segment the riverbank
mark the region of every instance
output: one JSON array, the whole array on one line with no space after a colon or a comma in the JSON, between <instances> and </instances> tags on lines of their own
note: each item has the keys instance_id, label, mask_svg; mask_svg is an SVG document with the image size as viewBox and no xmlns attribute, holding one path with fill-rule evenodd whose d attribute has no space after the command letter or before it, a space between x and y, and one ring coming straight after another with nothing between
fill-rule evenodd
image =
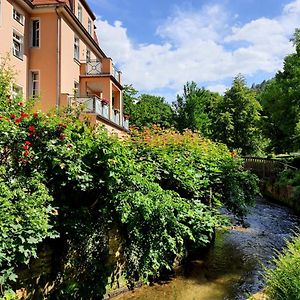
<instances>
[{"instance_id":1,"label":"riverbank","mask_svg":"<svg viewBox=\"0 0 300 300\"><path fill-rule=\"evenodd\" d=\"M264 299L262 294L257 292L262 290L264 286L262 274L263 270L262 264L268 266L275 252L274 249L281 250L285 244L285 239L289 239L292 235L292 231L300 224L300 219L288 208L275 204L269 202L264 199L259 199L257 205L252 209L246 219L249 224L249 228L241 230L238 227L224 233L218 233L214 245L203 259L192 261L183 268L183 272L179 274L171 281L160 284L156 284L150 287L145 286L132 292L129 292L118 296L113 300L127 300L131 299L140 300L154 300L156 299L175 300L219 300L223 299L238 300L243 300L248 299L249 295L257 293L254 299L260 300Z\"/></svg>"}]
</instances>

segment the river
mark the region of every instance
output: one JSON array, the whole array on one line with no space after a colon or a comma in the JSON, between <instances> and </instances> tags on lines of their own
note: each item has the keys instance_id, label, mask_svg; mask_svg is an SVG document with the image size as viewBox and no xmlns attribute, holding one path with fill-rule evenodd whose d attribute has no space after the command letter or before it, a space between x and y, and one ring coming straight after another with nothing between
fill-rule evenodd
<instances>
[{"instance_id":1,"label":"river","mask_svg":"<svg viewBox=\"0 0 300 300\"><path fill-rule=\"evenodd\" d=\"M230 230L225 232L218 232L214 244L207 253L204 258L192 261L183 267L174 278L167 282L142 287L132 292L128 292L114 298L114 300L127 300L131 299L140 300L241 300L247 299L249 295L258 291L264 287L262 274L264 265L269 266L272 258L275 253L275 249L280 250L285 244L285 240L290 238L297 229L300 223L300 218L294 214L291 210L285 207L275 204L269 202L264 199L259 199L255 207L251 209L245 221L249 224L249 228L244 228L234 227Z\"/></svg>"}]
</instances>

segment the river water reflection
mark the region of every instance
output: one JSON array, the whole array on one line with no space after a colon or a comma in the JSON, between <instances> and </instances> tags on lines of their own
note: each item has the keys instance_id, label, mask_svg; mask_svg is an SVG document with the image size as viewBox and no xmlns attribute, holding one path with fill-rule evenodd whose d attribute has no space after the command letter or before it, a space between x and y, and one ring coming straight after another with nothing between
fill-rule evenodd
<instances>
[{"instance_id":1,"label":"river water reflection","mask_svg":"<svg viewBox=\"0 0 300 300\"><path fill-rule=\"evenodd\" d=\"M296 231L300 223L300 219L287 208L274 204L272 204L261 198L245 220L251 225L246 229L240 228L236 228L224 233L217 233L216 241L203 260L196 260L183 267L177 276L168 283L160 284L156 284L150 287L146 286L131 292L126 293L115 298L115 300L127 300L131 299L140 300L241 300L247 299L249 295L258 291L263 288L264 284L262 276L263 265L268 265L274 253L275 249L281 249L285 244L285 240L291 237L294 231Z\"/></svg>"}]
</instances>

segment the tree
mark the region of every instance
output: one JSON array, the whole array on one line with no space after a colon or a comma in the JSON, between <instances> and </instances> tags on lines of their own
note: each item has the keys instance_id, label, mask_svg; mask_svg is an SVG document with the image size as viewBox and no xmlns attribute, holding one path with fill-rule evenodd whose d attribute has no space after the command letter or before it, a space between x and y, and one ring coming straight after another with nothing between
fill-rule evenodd
<instances>
[{"instance_id":1,"label":"tree","mask_svg":"<svg viewBox=\"0 0 300 300\"><path fill-rule=\"evenodd\" d=\"M124 101L124 112L130 115L130 124L139 128L146 127L150 127L155 124L162 126L167 128L173 126L173 112L171 106L167 103L163 97L156 96L147 94L143 94L137 97L138 91L133 88L132 85L125 86L123 97Z\"/></svg>"},{"instance_id":2,"label":"tree","mask_svg":"<svg viewBox=\"0 0 300 300\"><path fill-rule=\"evenodd\" d=\"M213 136L215 140L225 143L230 149L240 149L242 154L249 154L259 150L260 134L259 126L261 107L255 96L256 96L255 92L246 86L246 81L242 75L237 75L234 79L232 87L227 91L222 99L217 104L215 115L218 116L213 124Z\"/></svg>"},{"instance_id":3,"label":"tree","mask_svg":"<svg viewBox=\"0 0 300 300\"><path fill-rule=\"evenodd\" d=\"M198 88L196 82L187 82L184 87L184 91L182 96L177 95L177 101L173 104L175 112L175 120L176 128L181 131L185 129L189 129L199 131L203 136L207 137L211 137L211 127L214 120L214 107L221 98L219 94L210 92L210 91L203 88Z\"/></svg>"},{"instance_id":4,"label":"tree","mask_svg":"<svg viewBox=\"0 0 300 300\"><path fill-rule=\"evenodd\" d=\"M300 64L300 30L296 29L294 36L292 40L296 48L296 53L286 56L284 60L284 66L283 71L278 71L274 79L269 82L259 96L259 99L263 107L267 120L264 124L264 130L265 134L271 141L270 148L278 153L288 151L299 150L300 146Z\"/></svg>"},{"instance_id":5,"label":"tree","mask_svg":"<svg viewBox=\"0 0 300 300\"><path fill-rule=\"evenodd\" d=\"M134 105L135 105L137 101L137 97L138 91L131 85L124 85L123 94L124 112L126 114L131 115L133 110L134 110Z\"/></svg>"}]
</instances>

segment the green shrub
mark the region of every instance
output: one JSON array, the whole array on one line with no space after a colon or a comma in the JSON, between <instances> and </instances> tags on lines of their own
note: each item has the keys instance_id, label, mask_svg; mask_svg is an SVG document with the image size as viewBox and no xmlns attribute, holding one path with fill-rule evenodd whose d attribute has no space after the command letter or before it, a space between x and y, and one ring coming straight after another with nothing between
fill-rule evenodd
<instances>
[{"instance_id":1,"label":"green shrub","mask_svg":"<svg viewBox=\"0 0 300 300\"><path fill-rule=\"evenodd\" d=\"M287 248L274 259L275 269L271 269L267 271L265 275L267 286L266 292L270 299L275 300L296 300L300 299L300 237L298 234L293 241L287 243Z\"/></svg>"},{"instance_id":2,"label":"green shrub","mask_svg":"<svg viewBox=\"0 0 300 300\"><path fill-rule=\"evenodd\" d=\"M165 131L158 128L138 133L124 141L110 135L101 127L94 128L84 121L79 120L77 112L68 111L50 115L34 112L31 102L25 104L19 99L12 99L6 86L11 76L0 72L0 241L0 296L9 290L11 282L16 280L16 269L27 264L37 255L37 246L48 238L60 237L62 261L56 275L58 284L53 291L53 299L91 299L100 298L104 291L109 270L106 265L107 253L107 232L116 227L123 241L124 274L130 284L138 278L149 282L163 271L172 268L175 259L181 259L190 251L208 244L213 231L224 219L216 210L222 205L243 216L247 205L252 203L257 192L256 179L242 168L242 162L231 155L226 146L203 139L196 133L186 132L182 134L171 130Z\"/></svg>"}]
</instances>

